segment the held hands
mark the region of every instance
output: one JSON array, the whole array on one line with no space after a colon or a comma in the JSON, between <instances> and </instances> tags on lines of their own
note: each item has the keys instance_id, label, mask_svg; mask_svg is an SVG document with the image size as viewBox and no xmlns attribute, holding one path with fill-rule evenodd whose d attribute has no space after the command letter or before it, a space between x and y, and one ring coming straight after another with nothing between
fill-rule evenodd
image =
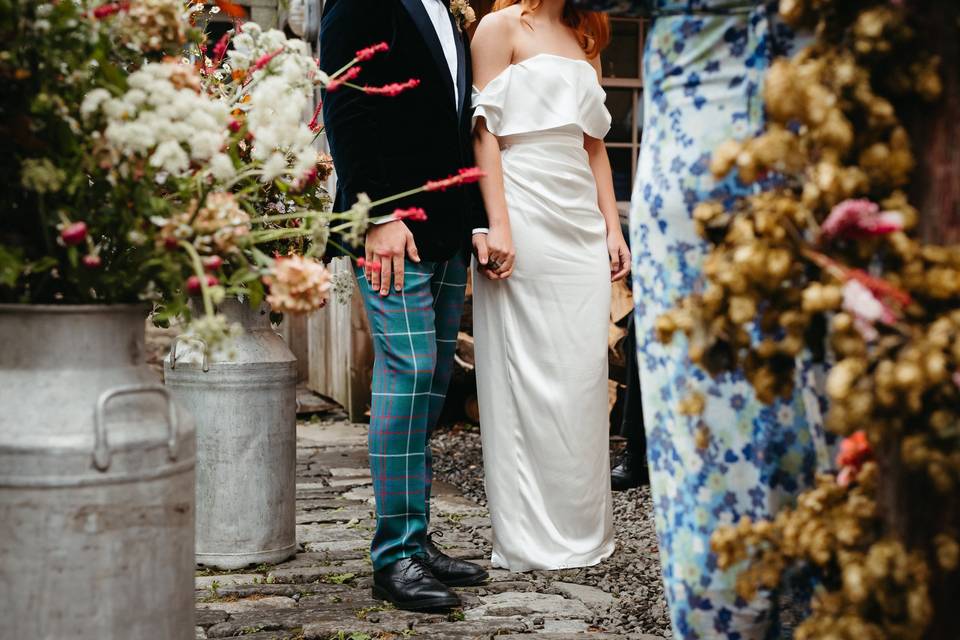
<instances>
[{"instance_id":1,"label":"held hands","mask_svg":"<svg viewBox=\"0 0 960 640\"><path fill-rule=\"evenodd\" d=\"M615 227L607 233L607 243L610 260L611 281L614 282L621 280L629 273L631 266L631 254L622 232L619 227Z\"/></svg>"},{"instance_id":2,"label":"held hands","mask_svg":"<svg viewBox=\"0 0 960 640\"><path fill-rule=\"evenodd\" d=\"M404 260L407 255L415 264L421 261L411 232L403 222L394 221L371 227L367 233L365 247L365 277L372 291L379 290L380 296L389 296L392 277L396 292L403 292L404 280ZM372 267L373 264L379 264L381 268Z\"/></svg>"},{"instance_id":3,"label":"held hands","mask_svg":"<svg viewBox=\"0 0 960 640\"><path fill-rule=\"evenodd\" d=\"M510 228L506 225L500 226L491 226L489 233L478 233L473 235L473 244L481 272L490 280L502 280L508 278L514 270L515 254Z\"/></svg>"}]
</instances>

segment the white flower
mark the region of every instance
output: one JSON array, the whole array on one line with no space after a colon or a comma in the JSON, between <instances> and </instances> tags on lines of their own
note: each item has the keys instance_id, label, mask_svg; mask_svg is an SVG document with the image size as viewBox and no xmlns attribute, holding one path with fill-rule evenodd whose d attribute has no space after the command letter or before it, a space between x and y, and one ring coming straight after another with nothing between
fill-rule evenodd
<instances>
[{"instance_id":1,"label":"white flower","mask_svg":"<svg viewBox=\"0 0 960 640\"><path fill-rule=\"evenodd\" d=\"M263 173L260 179L265 183L271 182L285 173L287 169L287 165L285 157L279 153L275 153L263 164Z\"/></svg>"},{"instance_id":2,"label":"white flower","mask_svg":"<svg viewBox=\"0 0 960 640\"><path fill-rule=\"evenodd\" d=\"M203 162L218 154L228 141L229 106L196 91L197 79L191 66L175 62L147 63L128 77L129 91L116 99L95 90L86 96L81 109L86 113L102 112L108 121L102 135L116 158L148 159L150 165L176 176L189 173L192 161ZM122 166L118 169L125 175L128 170Z\"/></svg>"},{"instance_id":3,"label":"white flower","mask_svg":"<svg viewBox=\"0 0 960 640\"><path fill-rule=\"evenodd\" d=\"M159 144L150 159L150 165L154 167L160 168L173 174L180 174L188 169L190 162L189 157L177 141L168 140Z\"/></svg>"},{"instance_id":4,"label":"white flower","mask_svg":"<svg viewBox=\"0 0 960 640\"><path fill-rule=\"evenodd\" d=\"M222 153L218 153L212 157L209 165L211 174L219 181L226 181L232 179L236 174L235 168L233 162L229 156Z\"/></svg>"},{"instance_id":5,"label":"white flower","mask_svg":"<svg viewBox=\"0 0 960 640\"><path fill-rule=\"evenodd\" d=\"M80 113L85 119L95 112L99 110L104 101L109 100L111 96L110 92L103 88L96 88L86 94L81 104Z\"/></svg>"}]
</instances>

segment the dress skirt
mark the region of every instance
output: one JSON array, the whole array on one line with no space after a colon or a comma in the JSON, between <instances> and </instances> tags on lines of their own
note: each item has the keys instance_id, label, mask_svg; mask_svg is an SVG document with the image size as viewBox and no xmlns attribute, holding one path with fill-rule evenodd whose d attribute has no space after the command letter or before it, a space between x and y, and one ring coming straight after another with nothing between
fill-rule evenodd
<instances>
[{"instance_id":1,"label":"dress skirt","mask_svg":"<svg viewBox=\"0 0 960 640\"><path fill-rule=\"evenodd\" d=\"M493 566L517 571L592 566L610 555L614 548L609 470L607 341L611 290L605 224L598 209L596 188L579 129L572 128L502 138L502 161L509 217L516 254L515 272L505 281L490 281L475 272L474 327L479 401L487 497L493 525Z\"/></svg>"}]
</instances>

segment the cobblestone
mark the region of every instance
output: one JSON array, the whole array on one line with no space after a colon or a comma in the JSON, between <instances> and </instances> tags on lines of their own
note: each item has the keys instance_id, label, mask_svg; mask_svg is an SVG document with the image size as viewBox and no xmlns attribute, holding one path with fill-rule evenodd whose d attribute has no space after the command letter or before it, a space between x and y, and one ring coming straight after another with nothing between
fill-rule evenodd
<instances>
[{"instance_id":1,"label":"cobblestone","mask_svg":"<svg viewBox=\"0 0 960 640\"><path fill-rule=\"evenodd\" d=\"M372 598L370 591L372 576L368 548L375 520L365 446L366 427L339 421L319 421L298 425L297 531L300 554L278 565L252 567L231 573L199 572L196 579L197 639L241 637L257 640L364 640L424 637L432 640L501 638L549 640L576 638L599 640L629 637L596 624L617 609L618 597L598 587L579 583L576 572L513 573L492 568L489 584L459 590L464 608L445 615L405 613ZM474 560L489 569L490 519L485 507L462 495L457 487L439 480L434 484L433 527L444 534L436 540L451 556ZM653 640L662 636L628 636Z\"/></svg>"}]
</instances>

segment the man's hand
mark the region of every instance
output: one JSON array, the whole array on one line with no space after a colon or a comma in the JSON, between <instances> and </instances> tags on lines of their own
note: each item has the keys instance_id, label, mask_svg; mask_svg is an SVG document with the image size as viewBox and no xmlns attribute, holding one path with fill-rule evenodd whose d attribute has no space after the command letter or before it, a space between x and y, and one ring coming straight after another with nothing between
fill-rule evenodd
<instances>
[{"instance_id":1,"label":"man's hand","mask_svg":"<svg viewBox=\"0 0 960 640\"><path fill-rule=\"evenodd\" d=\"M616 228L609 232L607 238L607 243L610 260L611 281L615 282L624 278L630 272L632 259L630 251L622 233L619 228Z\"/></svg>"},{"instance_id":2,"label":"man's hand","mask_svg":"<svg viewBox=\"0 0 960 640\"><path fill-rule=\"evenodd\" d=\"M508 226L492 227L488 234L480 233L473 235L473 246L482 272L491 280L500 280L508 278L514 270L515 254L511 233Z\"/></svg>"},{"instance_id":3,"label":"man's hand","mask_svg":"<svg viewBox=\"0 0 960 640\"><path fill-rule=\"evenodd\" d=\"M411 232L403 222L394 221L378 225L371 226L366 235L365 252L365 277L372 291L379 291L381 296L389 296L392 275L395 291L402 292L404 284L404 260L407 255L415 264L421 261ZM373 267L374 264L379 264L380 268Z\"/></svg>"}]
</instances>

